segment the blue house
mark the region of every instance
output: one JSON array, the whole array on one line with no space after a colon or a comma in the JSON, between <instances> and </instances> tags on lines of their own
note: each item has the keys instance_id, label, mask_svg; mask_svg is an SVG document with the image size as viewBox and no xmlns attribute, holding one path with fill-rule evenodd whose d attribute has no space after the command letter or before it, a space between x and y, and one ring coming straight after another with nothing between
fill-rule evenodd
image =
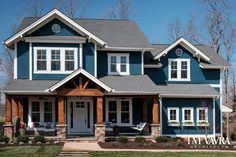
<instances>
[{"instance_id":1,"label":"blue house","mask_svg":"<svg viewBox=\"0 0 236 157\"><path fill-rule=\"evenodd\" d=\"M115 125L120 134L128 135L138 133L131 127L138 124L144 124L145 133L154 136L178 136L182 137L221 136L222 132L222 88L221 73L223 69L232 67L209 47L204 45L194 45L182 37L178 39L173 43L168 45L150 43L134 21L126 20L96 19L72 19L55 9L38 18L25 17L16 33L4 41L5 46L12 50L15 55L14 64L14 78L3 88L6 96L5 135L11 138L15 136L17 119L21 127L25 127L28 135L42 134L46 136L55 136L63 140L71 136L84 135L93 135L102 142Z\"/></svg>"}]
</instances>

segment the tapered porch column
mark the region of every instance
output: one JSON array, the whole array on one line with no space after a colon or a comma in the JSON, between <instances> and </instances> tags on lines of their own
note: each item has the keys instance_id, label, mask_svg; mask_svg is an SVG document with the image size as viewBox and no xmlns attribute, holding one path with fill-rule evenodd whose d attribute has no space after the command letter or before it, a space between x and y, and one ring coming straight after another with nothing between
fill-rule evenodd
<instances>
[{"instance_id":1,"label":"tapered porch column","mask_svg":"<svg viewBox=\"0 0 236 157\"><path fill-rule=\"evenodd\" d=\"M13 132L12 117L12 109L11 100L7 95L6 97L5 112L5 120L4 131L4 135L10 138L11 140L13 137Z\"/></svg>"},{"instance_id":2,"label":"tapered porch column","mask_svg":"<svg viewBox=\"0 0 236 157\"><path fill-rule=\"evenodd\" d=\"M60 140L64 141L66 138L66 131L65 116L65 107L64 98L63 96L59 96L58 99L58 119L57 132L57 136L58 140Z\"/></svg>"},{"instance_id":3,"label":"tapered porch column","mask_svg":"<svg viewBox=\"0 0 236 157\"><path fill-rule=\"evenodd\" d=\"M19 115L19 108L18 103L16 99L17 98L12 98L13 114L13 118L20 116Z\"/></svg>"},{"instance_id":4,"label":"tapered porch column","mask_svg":"<svg viewBox=\"0 0 236 157\"><path fill-rule=\"evenodd\" d=\"M96 137L98 142L104 142L105 140L105 125L103 123L103 98L102 96L98 96L97 99L97 106L96 104L97 108L96 107L97 115L97 121L95 127L95 137Z\"/></svg>"},{"instance_id":5,"label":"tapered porch column","mask_svg":"<svg viewBox=\"0 0 236 157\"><path fill-rule=\"evenodd\" d=\"M18 103L19 111L20 123L23 124L24 122L24 118L23 113L24 115L23 111L24 113L23 106L23 100L21 99L19 99Z\"/></svg>"},{"instance_id":6,"label":"tapered porch column","mask_svg":"<svg viewBox=\"0 0 236 157\"><path fill-rule=\"evenodd\" d=\"M152 119L151 132L152 136L153 136L155 137L160 135L160 127L159 114L159 110L158 97L156 96L154 96L153 100L152 115Z\"/></svg>"}]
</instances>

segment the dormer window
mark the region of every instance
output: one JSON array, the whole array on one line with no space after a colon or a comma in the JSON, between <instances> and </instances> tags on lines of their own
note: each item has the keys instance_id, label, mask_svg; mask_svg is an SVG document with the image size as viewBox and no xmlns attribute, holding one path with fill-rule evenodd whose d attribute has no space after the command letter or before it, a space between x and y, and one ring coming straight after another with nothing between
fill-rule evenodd
<instances>
[{"instance_id":1,"label":"dormer window","mask_svg":"<svg viewBox=\"0 0 236 157\"><path fill-rule=\"evenodd\" d=\"M168 71L169 81L190 81L190 59L169 59Z\"/></svg>"},{"instance_id":2,"label":"dormer window","mask_svg":"<svg viewBox=\"0 0 236 157\"><path fill-rule=\"evenodd\" d=\"M108 56L108 74L111 75L129 75L129 54L123 54L109 53Z\"/></svg>"}]
</instances>

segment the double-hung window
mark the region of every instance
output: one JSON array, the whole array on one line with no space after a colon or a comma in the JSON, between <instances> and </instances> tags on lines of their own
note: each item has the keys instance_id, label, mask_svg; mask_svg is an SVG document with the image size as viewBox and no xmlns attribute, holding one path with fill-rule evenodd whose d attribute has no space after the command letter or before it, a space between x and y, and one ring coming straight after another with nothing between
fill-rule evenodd
<instances>
[{"instance_id":1,"label":"double-hung window","mask_svg":"<svg viewBox=\"0 0 236 157\"><path fill-rule=\"evenodd\" d=\"M206 107L200 107L198 108L197 109L197 121L198 125L205 124L209 123L208 122L208 108Z\"/></svg>"},{"instance_id":2,"label":"double-hung window","mask_svg":"<svg viewBox=\"0 0 236 157\"><path fill-rule=\"evenodd\" d=\"M122 54L110 53L108 55L108 73L111 75L129 75L130 71L129 73L129 54L124 54L126 53Z\"/></svg>"},{"instance_id":3,"label":"double-hung window","mask_svg":"<svg viewBox=\"0 0 236 157\"><path fill-rule=\"evenodd\" d=\"M193 120L194 116L193 109L192 107L186 107L182 108L182 119L183 125L188 126L193 126L194 124L194 118Z\"/></svg>"},{"instance_id":4,"label":"double-hung window","mask_svg":"<svg viewBox=\"0 0 236 157\"><path fill-rule=\"evenodd\" d=\"M45 101L44 104L44 122L52 122L53 120L53 106L52 101Z\"/></svg>"},{"instance_id":5,"label":"double-hung window","mask_svg":"<svg viewBox=\"0 0 236 157\"><path fill-rule=\"evenodd\" d=\"M169 125L174 126L178 126L179 124L179 108L175 107L169 107L168 110L168 121Z\"/></svg>"},{"instance_id":6,"label":"double-hung window","mask_svg":"<svg viewBox=\"0 0 236 157\"><path fill-rule=\"evenodd\" d=\"M132 125L132 102L130 98L125 99L115 98L107 98L106 101L106 120L107 122L111 122L115 124L127 126L128 125Z\"/></svg>"},{"instance_id":7,"label":"double-hung window","mask_svg":"<svg viewBox=\"0 0 236 157\"><path fill-rule=\"evenodd\" d=\"M38 101L32 101L31 105L32 103L31 109L32 107L32 113L31 111L32 117L32 121L35 122L40 122L40 102Z\"/></svg>"},{"instance_id":8,"label":"double-hung window","mask_svg":"<svg viewBox=\"0 0 236 157\"><path fill-rule=\"evenodd\" d=\"M169 74L168 72L169 80L170 81L190 81L190 59L169 59L169 64L168 68Z\"/></svg>"},{"instance_id":9,"label":"double-hung window","mask_svg":"<svg viewBox=\"0 0 236 157\"><path fill-rule=\"evenodd\" d=\"M43 73L50 74L65 73L67 74L72 72L77 69L78 65L78 48L66 47L45 47L47 48L41 47L34 47L34 73L40 73L45 74Z\"/></svg>"}]
</instances>

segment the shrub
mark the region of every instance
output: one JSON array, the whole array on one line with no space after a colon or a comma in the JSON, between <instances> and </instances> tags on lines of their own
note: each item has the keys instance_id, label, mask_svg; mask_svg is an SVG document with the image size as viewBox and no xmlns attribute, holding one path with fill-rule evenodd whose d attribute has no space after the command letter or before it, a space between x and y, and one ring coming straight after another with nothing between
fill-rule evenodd
<instances>
[{"instance_id":1,"label":"shrub","mask_svg":"<svg viewBox=\"0 0 236 157\"><path fill-rule=\"evenodd\" d=\"M33 141L36 143L38 142L45 143L46 141L45 137L41 135L38 135L34 137Z\"/></svg>"},{"instance_id":2,"label":"shrub","mask_svg":"<svg viewBox=\"0 0 236 157\"><path fill-rule=\"evenodd\" d=\"M170 140L170 137L166 136L157 136L159 137L155 137L157 138L155 139L157 143L162 143L166 142Z\"/></svg>"},{"instance_id":3,"label":"shrub","mask_svg":"<svg viewBox=\"0 0 236 157\"><path fill-rule=\"evenodd\" d=\"M1 135L0 136L0 142L3 142L8 143L9 142L9 138L5 136Z\"/></svg>"},{"instance_id":4,"label":"shrub","mask_svg":"<svg viewBox=\"0 0 236 157\"><path fill-rule=\"evenodd\" d=\"M116 138L114 137L109 137L105 139L105 142L112 142L116 141Z\"/></svg>"},{"instance_id":5,"label":"shrub","mask_svg":"<svg viewBox=\"0 0 236 157\"><path fill-rule=\"evenodd\" d=\"M17 140L18 144L19 142L28 143L29 139L30 138L26 135L19 135L17 138Z\"/></svg>"},{"instance_id":6,"label":"shrub","mask_svg":"<svg viewBox=\"0 0 236 157\"><path fill-rule=\"evenodd\" d=\"M136 137L135 140L136 143L143 144L145 142L145 138L143 137Z\"/></svg>"},{"instance_id":7,"label":"shrub","mask_svg":"<svg viewBox=\"0 0 236 157\"><path fill-rule=\"evenodd\" d=\"M236 140L236 133L231 133L230 135L230 139L234 141Z\"/></svg>"},{"instance_id":8,"label":"shrub","mask_svg":"<svg viewBox=\"0 0 236 157\"><path fill-rule=\"evenodd\" d=\"M128 142L128 141L127 137L123 136L121 136L117 138L117 141L124 144Z\"/></svg>"},{"instance_id":9,"label":"shrub","mask_svg":"<svg viewBox=\"0 0 236 157\"><path fill-rule=\"evenodd\" d=\"M175 137L174 139L173 137L173 141L184 141L184 138L179 137Z\"/></svg>"}]
</instances>

